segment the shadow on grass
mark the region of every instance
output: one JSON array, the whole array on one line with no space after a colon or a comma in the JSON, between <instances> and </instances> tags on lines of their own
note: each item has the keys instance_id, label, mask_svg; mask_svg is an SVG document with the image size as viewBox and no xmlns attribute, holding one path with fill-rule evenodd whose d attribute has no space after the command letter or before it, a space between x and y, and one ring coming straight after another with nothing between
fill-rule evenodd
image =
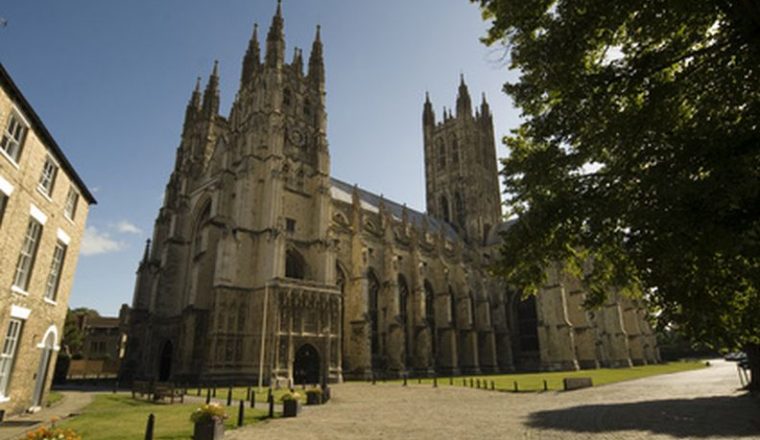
<instances>
[{"instance_id":1,"label":"shadow on grass","mask_svg":"<svg viewBox=\"0 0 760 440\"><path fill-rule=\"evenodd\" d=\"M737 437L760 438L760 405L748 395L738 397L715 397L645 401L629 403L586 405L554 410L540 411L530 414L527 424L532 428L550 429L583 433L600 433L618 431L645 431L655 434L664 434L680 438Z\"/></svg>"}]
</instances>

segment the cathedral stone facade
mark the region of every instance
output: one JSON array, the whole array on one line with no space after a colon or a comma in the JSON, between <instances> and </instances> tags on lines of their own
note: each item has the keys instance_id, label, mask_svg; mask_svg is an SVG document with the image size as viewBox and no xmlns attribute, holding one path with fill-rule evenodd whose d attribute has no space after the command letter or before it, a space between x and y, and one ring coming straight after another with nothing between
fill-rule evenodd
<instances>
[{"instance_id":1,"label":"cathedral stone facade","mask_svg":"<svg viewBox=\"0 0 760 440\"><path fill-rule=\"evenodd\" d=\"M499 251L499 233L510 225L502 221L492 116L485 98L473 114L470 94L462 77L455 112L445 111L439 122L427 97L423 109L427 215L331 177L329 149L326 136L325 73L319 27L307 64L297 48L290 63L285 62L284 22L279 5L266 38L263 60L256 27L243 60L240 88L228 116L219 115L219 68L215 65L204 91L197 85L187 107L180 146L153 233L138 270L123 375L130 378L212 383L253 382L271 383L336 381L373 375L486 373L527 369L570 369L639 364L658 361L654 337L639 303L616 296L601 310L588 312L581 307L585 294L579 282L550 268L550 282L538 296L526 300L486 272Z\"/></svg>"}]
</instances>

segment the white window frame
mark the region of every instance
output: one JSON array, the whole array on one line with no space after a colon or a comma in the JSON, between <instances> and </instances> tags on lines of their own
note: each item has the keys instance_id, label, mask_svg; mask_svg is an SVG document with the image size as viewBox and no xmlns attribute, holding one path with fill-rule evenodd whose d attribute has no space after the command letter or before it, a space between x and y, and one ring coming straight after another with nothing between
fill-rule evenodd
<instances>
[{"instance_id":1,"label":"white window frame","mask_svg":"<svg viewBox=\"0 0 760 440\"><path fill-rule=\"evenodd\" d=\"M24 320L15 317L10 319L8 325L0 354L0 401L9 401L8 392L12 373L18 351L18 343L23 331Z\"/></svg>"},{"instance_id":2,"label":"white window frame","mask_svg":"<svg viewBox=\"0 0 760 440\"><path fill-rule=\"evenodd\" d=\"M47 155L40 176L37 187L38 191L50 199L52 195L59 169L59 165L58 164L51 155Z\"/></svg>"},{"instance_id":3,"label":"white window frame","mask_svg":"<svg viewBox=\"0 0 760 440\"><path fill-rule=\"evenodd\" d=\"M14 280L12 288L14 292L25 294L29 286L42 235L43 227L43 223L33 216L29 220L28 224L14 274Z\"/></svg>"},{"instance_id":4,"label":"white window frame","mask_svg":"<svg viewBox=\"0 0 760 440\"><path fill-rule=\"evenodd\" d=\"M2 132L0 135L0 153L8 159L14 166L18 168L20 159L24 149L24 145L29 133L30 125L21 112L14 106L6 120ZM15 120L21 128L21 132L20 139L16 139L9 131L11 123ZM7 150L6 139L7 138L13 139L9 141L14 143L17 150L14 155Z\"/></svg>"},{"instance_id":5,"label":"white window frame","mask_svg":"<svg viewBox=\"0 0 760 440\"><path fill-rule=\"evenodd\" d=\"M66 256L68 246L63 240L57 240L55 246L48 276L46 283L44 297L45 300L55 303L57 300L61 276Z\"/></svg>"},{"instance_id":6,"label":"white window frame","mask_svg":"<svg viewBox=\"0 0 760 440\"><path fill-rule=\"evenodd\" d=\"M75 219L79 201L79 194L73 185L71 185L67 194L64 210L64 214L66 218L72 221Z\"/></svg>"}]
</instances>

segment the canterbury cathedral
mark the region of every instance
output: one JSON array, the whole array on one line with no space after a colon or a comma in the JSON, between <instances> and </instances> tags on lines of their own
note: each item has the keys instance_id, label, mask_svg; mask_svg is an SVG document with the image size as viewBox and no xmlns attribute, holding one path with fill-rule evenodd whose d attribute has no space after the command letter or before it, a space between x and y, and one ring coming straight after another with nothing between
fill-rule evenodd
<instances>
[{"instance_id":1,"label":"canterbury cathedral","mask_svg":"<svg viewBox=\"0 0 760 440\"><path fill-rule=\"evenodd\" d=\"M456 106L437 117L429 97L424 100L421 122L426 184L426 213L421 212L332 177L327 135L325 72L319 26L308 58L297 48L286 62L284 20L279 5L264 40L260 43L255 26L243 59L238 92L227 115L221 115L217 64L203 88L199 81L187 104L181 139L151 240L139 265L130 319L128 347L122 373L125 378L204 383L313 383L384 376L473 374L525 370L554 370L639 365L659 361L655 338L642 303L616 294L601 309L587 311L581 306L586 296L582 283L555 268L547 268L548 282L537 297L527 297L487 273L500 251L500 233L511 226L502 216L492 115L485 96L473 103L463 77L460 81Z\"/></svg>"}]
</instances>

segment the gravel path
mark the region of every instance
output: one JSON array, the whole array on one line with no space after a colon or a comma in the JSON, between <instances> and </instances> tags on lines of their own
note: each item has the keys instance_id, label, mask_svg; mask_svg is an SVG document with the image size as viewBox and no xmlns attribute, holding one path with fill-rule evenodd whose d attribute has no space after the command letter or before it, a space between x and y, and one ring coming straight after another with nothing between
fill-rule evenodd
<instances>
[{"instance_id":1,"label":"gravel path","mask_svg":"<svg viewBox=\"0 0 760 440\"><path fill-rule=\"evenodd\" d=\"M60 402L48 408L44 408L38 412L33 414L24 414L8 417L0 426L0 440L14 440L23 437L25 433L38 428L43 425L48 424L52 418L62 419L79 412L93 400L93 394L84 392L74 391L62 391L64 397Z\"/></svg>"},{"instance_id":2,"label":"gravel path","mask_svg":"<svg viewBox=\"0 0 760 440\"><path fill-rule=\"evenodd\" d=\"M511 438L570 439L693 439L760 439L760 401L737 390L738 380L734 364L715 360L712 367L700 370L653 377L566 393L553 392L516 394L468 389L443 385L439 388L411 384L405 388L397 384L379 384L349 383L332 387L334 397L328 405L305 408L298 418L276 420L227 433L226 440L261 439L433 439L437 440Z\"/></svg>"}]
</instances>

